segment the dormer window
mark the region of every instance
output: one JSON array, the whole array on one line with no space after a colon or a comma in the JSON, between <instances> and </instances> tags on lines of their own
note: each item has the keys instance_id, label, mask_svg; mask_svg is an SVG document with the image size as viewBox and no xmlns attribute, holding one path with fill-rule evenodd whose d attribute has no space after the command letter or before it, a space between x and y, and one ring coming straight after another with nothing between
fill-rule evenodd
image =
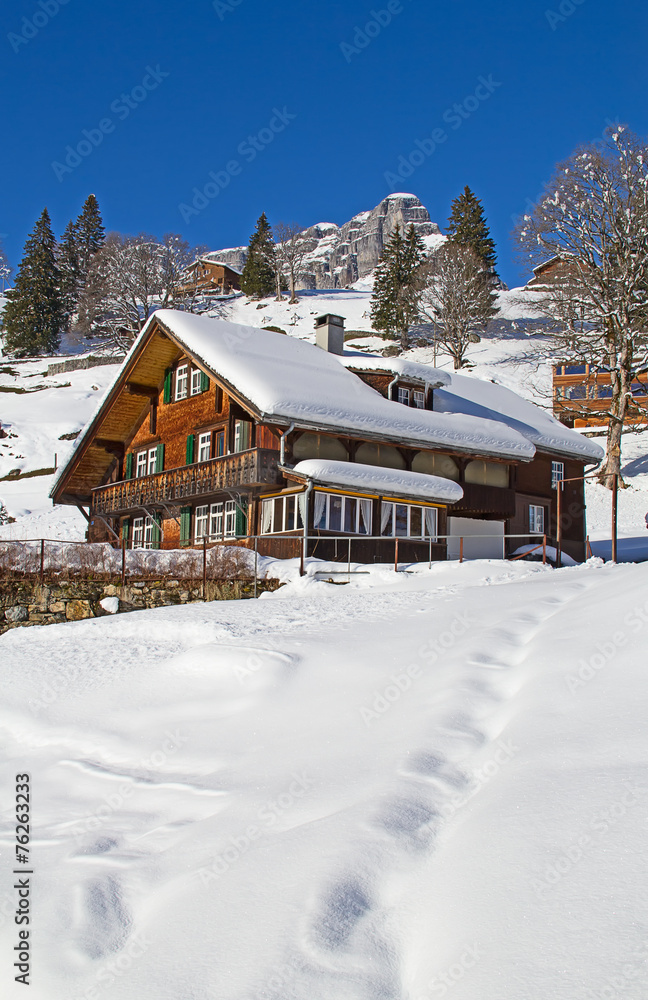
<instances>
[{"instance_id":1,"label":"dormer window","mask_svg":"<svg viewBox=\"0 0 648 1000\"><path fill-rule=\"evenodd\" d=\"M398 402L407 406L411 405L410 404L410 389L398 386Z\"/></svg>"},{"instance_id":2,"label":"dormer window","mask_svg":"<svg viewBox=\"0 0 648 1000\"><path fill-rule=\"evenodd\" d=\"M414 407L422 409L426 408L425 407L425 395L424 391L420 390L413 390L412 395L412 399Z\"/></svg>"}]
</instances>

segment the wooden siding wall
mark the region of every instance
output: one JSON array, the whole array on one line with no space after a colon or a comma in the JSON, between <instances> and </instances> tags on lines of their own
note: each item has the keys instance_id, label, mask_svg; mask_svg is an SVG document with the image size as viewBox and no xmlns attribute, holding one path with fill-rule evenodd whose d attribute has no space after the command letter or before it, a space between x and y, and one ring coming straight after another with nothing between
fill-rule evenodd
<instances>
[{"instance_id":1,"label":"wooden siding wall","mask_svg":"<svg viewBox=\"0 0 648 1000\"><path fill-rule=\"evenodd\" d=\"M539 453L531 463L518 465L515 476L516 512L507 529L510 533L523 534L529 530L528 515L528 505L540 505L546 508L546 532L552 543L556 536L556 490L551 488L552 457ZM563 550L574 558L580 560L585 558L584 517L585 512L584 487L582 480L573 482L566 482L563 488L561 507ZM564 476L567 481L583 475L583 463L569 460L557 459L564 462ZM523 543L524 539L515 540L514 548Z\"/></svg>"}]
</instances>

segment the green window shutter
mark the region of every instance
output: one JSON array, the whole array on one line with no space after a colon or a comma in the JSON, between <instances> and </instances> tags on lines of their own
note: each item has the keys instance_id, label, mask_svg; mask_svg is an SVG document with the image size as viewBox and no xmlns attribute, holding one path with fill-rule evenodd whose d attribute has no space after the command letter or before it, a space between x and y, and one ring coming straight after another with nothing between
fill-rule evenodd
<instances>
[{"instance_id":1,"label":"green window shutter","mask_svg":"<svg viewBox=\"0 0 648 1000\"><path fill-rule=\"evenodd\" d=\"M191 507L181 507L180 526L180 545L186 545L190 544L191 538Z\"/></svg>"},{"instance_id":2,"label":"green window shutter","mask_svg":"<svg viewBox=\"0 0 648 1000\"><path fill-rule=\"evenodd\" d=\"M248 504L246 500L241 500L239 505L237 505L236 514L235 531L237 536L243 536L247 535L247 523L248 519L247 516Z\"/></svg>"},{"instance_id":3,"label":"green window shutter","mask_svg":"<svg viewBox=\"0 0 648 1000\"><path fill-rule=\"evenodd\" d=\"M168 369L165 373L164 386L163 398L163 402L166 404L171 402L172 383L172 369Z\"/></svg>"},{"instance_id":4,"label":"green window shutter","mask_svg":"<svg viewBox=\"0 0 648 1000\"><path fill-rule=\"evenodd\" d=\"M152 519L152 526L151 541L153 549L160 549L161 532L160 529L161 513L155 513Z\"/></svg>"},{"instance_id":5,"label":"green window shutter","mask_svg":"<svg viewBox=\"0 0 648 1000\"><path fill-rule=\"evenodd\" d=\"M133 479L133 453L129 453L126 455L125 472L125 479Z\"/></svg>"},{"instance_id":6,"label":"green window shutter","mask_svg":"<svg viewBox=\"0 0 648 1000\"><path fill-rule=\"evenodd\" d=\"M201 371L201 392L204 392L208 390L210 385L210 381L209 376L205 373Z\"/></svg>"},{"instance_id":7,"label":"green window shutter","mask_svg":"<svg viewBox=\"0 0 648 1000\"><path fill-rule=\"evenodd\" d=\"M156 454L156 473L162 472L164 469L164 451L165 447L163 442L157 445Z\"/></svg>"},{"instance_id":8,"label":"green window shutter","mask_svg":"<svg viewBox=\"0 0 648 1000\"><path fill-rule=\"evenodd\" d=\"M125 518L122 520L121 531L121 536L122 540L128 541L129 536L130 522L130 518Z\"/></svg>"},{"instance_id":9,"label":"green window shutter","mask_svg":"<svg viewBox=\"0 0 648 1000\"><path fill-rule=\"evenodd\" d=\"M187 436L186 445L186 464L188 465L193 463L194 459L194 451L195 437L194 433Z\"/></svg>"}]
</instances>

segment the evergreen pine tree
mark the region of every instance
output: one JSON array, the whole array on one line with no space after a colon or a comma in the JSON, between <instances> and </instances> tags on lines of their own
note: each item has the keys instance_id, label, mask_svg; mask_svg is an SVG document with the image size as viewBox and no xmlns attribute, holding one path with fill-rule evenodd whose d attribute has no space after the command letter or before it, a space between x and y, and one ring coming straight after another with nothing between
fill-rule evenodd
<instances>
[{"instance_id":1,"label":"evergreen pine tree","mask_svg":"<svg viewBox=\"0 0 648 1000\"><path fill-rule=\"evenodd\" d=\"M255 230L250 238L247 256L241 279L241 289L249 296L253 298L262 298L271 294L275 291L276 277L275 245L271 227L264 212L263 212L257 221Z\"/></svg>"},{"instance_id":2,"label":"evergreen pine tree","mask_svg":"<svg viewBox=\"0 0 648 1000\"><path fill-rule=\"evenodd\" d=\"M64 315L59 293L60 276L56 260L56 245L46 207L25 244L23 257L17 273L14 288L7 293L8 302L3 315L3 327L6 335L5 347L19 356L54 352L59 344L61 331L64 326Z\"/></svg>"},{"instance_id":3,"label":"evergreen pine tree","mask_svg":"<svg viewBox=\"0 0 648 1000\"><path fill-rule=\"evenodd\" d=\"M71 318L76 311L79 290L80 275L77 228L71 220L67 226L61 241L57 249L57 261L60 277L60 296L65 318L65 328L69 329Z\"/></svg>"},{"instance_id":4,"label":"evergreen pine tree","mask_svg":"<svg viewBox=\"0 0 648 1000\"><path fill-rule=\"evenodd\" d=\"M86 200L75 224L76 240L79 274L79 282L82 287L86 278L92 257L101 249L105 240L105 231L97 200L94 194L90 194Z\"/></svg>"},{"instance_id":5,"label":"evergreen pine tree","mask_svg":"<svg viewBox=\"0 0 648 1000\"><path fill-rule=\"evenodd\" d=\"M398 225L386 244L379 264L376 269L371 309L372 324L375 329L383 331L389 338L400 339L402 350L407 349L409 328L419 317L419 269L425 254L424 243L412 224L406 236L402 236Z\"/></svg>"},{"instance_id":6,"label":"evergreen pine tree","mask_svg":"<svg viewBox=\"0 0 648 1000\"><path fill-rule=\"evenodd\" d=\"M495 245L486 222L482 204L467 185L462 193L452 203L447 232L449 239L458 244L472 249L483 262L485 270L495 277L496 254Z\"/></svg>"}]
</instances>

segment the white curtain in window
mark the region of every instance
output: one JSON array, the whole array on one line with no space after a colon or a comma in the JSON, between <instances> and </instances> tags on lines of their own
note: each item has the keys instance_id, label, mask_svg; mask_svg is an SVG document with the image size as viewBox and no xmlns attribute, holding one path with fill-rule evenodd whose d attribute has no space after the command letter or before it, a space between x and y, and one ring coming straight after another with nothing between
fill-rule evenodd
<instances>
[{"instance_id":1,"label":"white curtain in window","mask_svg":"<svg viewBox=\"0 0 648 1000\"><path fill-rule=\"evenodd\" d=\"M314 516L313 521L314 527L318 526L324 510L326 502L326 494L317 491L314 495ZM303 493L300 497L300 510L301 508L301 500L304 495ZM305 525L306 521L303 513L302 512L302 516Z\"/></svg>"},{"instance_id":2,"label":"white curtain in window","mask_svg":"<svg viewBox=\"0 0 648 1000\"><path fill-rule=\"evenodd\" d=\"M262 508L261 531L262 534L269 533L271 528L272 516L272 506L274 501L270 500L263 501Z\"/></svg>"},{"instance_id":3,"label":"white curtain in window","mask_svg":"<svg viewBox=\"0 0 648 1000\"><path fill-rule=\"evenodd\" d=\"M364 533L370 535L372 528L372 501L367 499L360 499L361 530L364 529Z\"/></svg>"},{"instance_id":4,"label":"white curtain in window","mask_svg":"<svg viewBox=\"0 0 648 1000\"><path fill-rule=\"evenodd\" d=\"M386 528L393 510L393 504L389 503L383 501L381 509L381 534L384 534Z\"/></svg>"},{"instance_id":5,"label":"white curtain in window","mask_svg":"<svg viewBox=\"0 0 648 1000\"><path fill-rule=\"evenodd\" d=\"M437 510L434 508L425 508L425 533L434 539L437 534Z\"/></svg>"}]
</instances>

